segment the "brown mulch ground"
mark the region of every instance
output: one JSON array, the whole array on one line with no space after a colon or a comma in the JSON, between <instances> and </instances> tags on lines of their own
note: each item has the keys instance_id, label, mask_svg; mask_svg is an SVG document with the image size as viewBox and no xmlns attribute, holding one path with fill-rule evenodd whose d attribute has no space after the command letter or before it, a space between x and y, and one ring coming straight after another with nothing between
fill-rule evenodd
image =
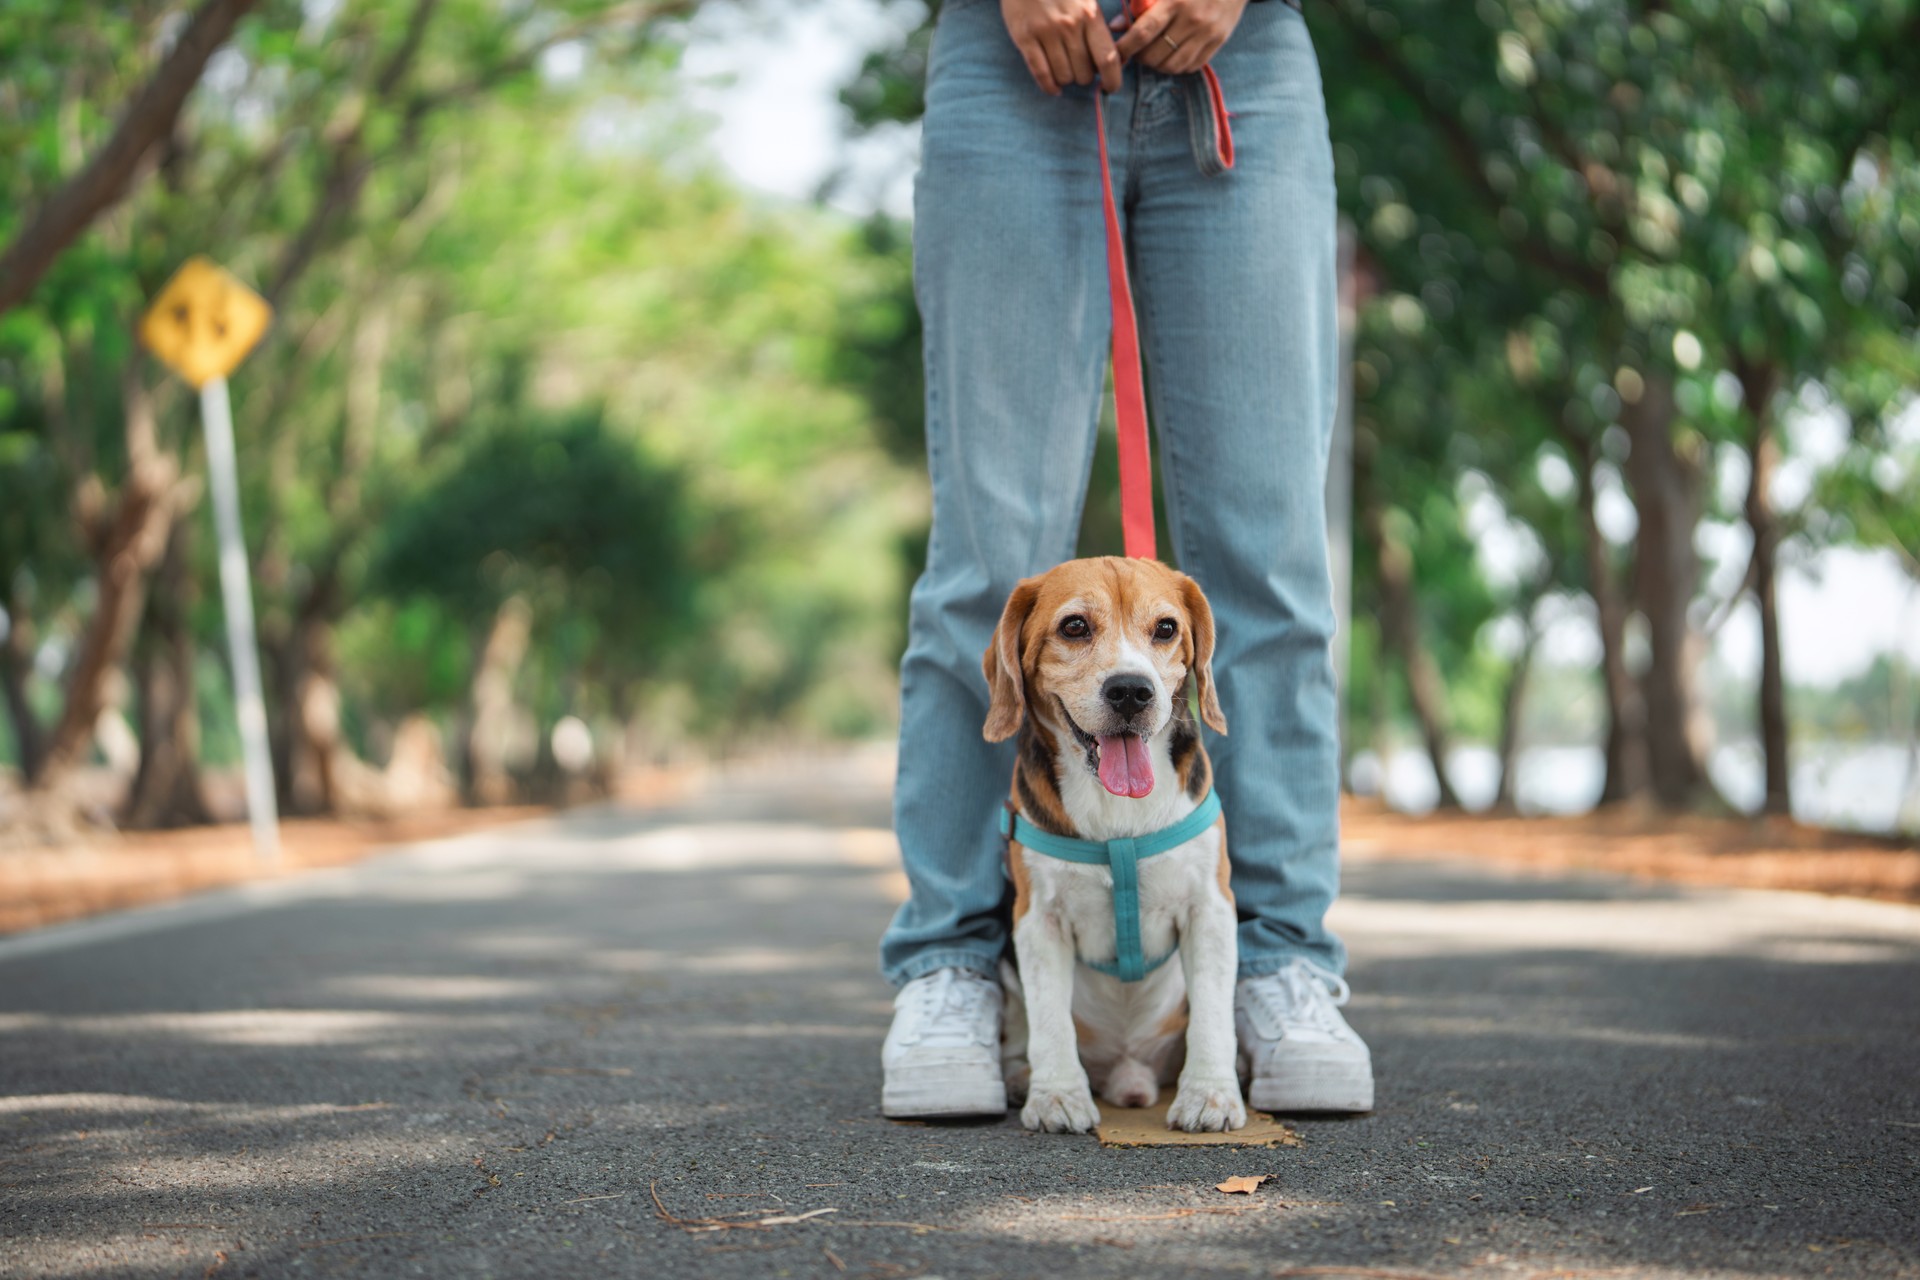
<instances>
[{"instance_id":1,"label":"brown mulch ground","mask_svg":"<svg viewBox=\"0 0 1920 1280\"><path fill-rule=\"evenodd\" d=\"M441 810L380 819L287 819L281 823L282 854L276 865L265 865L256 857L246 823L229 823L168 831L113 833L82 845L0 850L0 935L120 909L170 900L198 891L253 881L282 878L310 870L345 865L399 845L441 838L545 815L555 810L546 806L503 806L490 808ZM684 792L691 777L686 771L661 771L638 774L621 788L620 800L642 804L665 802Z\"/></svg>"},{"instance_id":2,"label":"brown mulch ground","mask_svg":"<svg viewBox=\"0 0 1920 1280\"><path fill-rule=\"evenodd\" d=\"M1606 812L1572 817L1494 817L1469 814L1410 816L1393 813L1377 802L1349 799L1343 807L1343 843L1349 857L1466 856L1549 871L1598 870L1699 885L1792 890L1920 903L1920 842L1816 827L1776 818L1673 816L1641 811Z\"/></svg>"},{"instance_id":3,"label":"brown mulch ground","mask_svg":"<svg viewBox=\"0 0 1920 1280\"><path fill-rule=\"evenodd\" d=\"M200 890L257 880L281 878L309 870L352 863L384 848L466 832L548 813L538 806L456 810L377 820L289 819L281 824L282 854L277 864L268 867L257 858L245 823L115 835L80 846L0 851L0 933L14 932L107 911L173 899Z\"/></svg>"}]
</instances>

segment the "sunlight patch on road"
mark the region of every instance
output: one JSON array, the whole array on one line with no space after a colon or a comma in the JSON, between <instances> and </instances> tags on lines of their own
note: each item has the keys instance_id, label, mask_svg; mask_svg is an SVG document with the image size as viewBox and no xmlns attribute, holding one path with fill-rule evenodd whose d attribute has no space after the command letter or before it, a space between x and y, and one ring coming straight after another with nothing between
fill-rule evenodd
<instances>
[{"instance_id":1,"label":"sunlight patch on road","mask_svg":"<svg viewBox=\"0 0 1920 1280\"><path fill-rule=\"evenodd\" d=\"M669 951L634 948L598 949L580 956L580 963L615 972L638 973L685 973L735 975L779 974L844 968L848 958L839 947L804 952L790 949L746 947L702 952Z\"/></svg>"},{"instance_id":2,"label":"sunlight patch on road","mask_svg":"<svg viewBox=\"0 0 1920 1280\"><path fill-rule=\"evenodd\" d=\"M455 975L372 974L333 977L320 982L321 989L337 997L408 1002L448 1002L509 1000L545 994L549 984L527 980Z\"/></svg>"},{"instance_id":3,"label":"sunlight patch on road","mask_svg":"<svg viewBox=\"0 0 1920 1280\"><path fill-rule=\"evenodd\" d=\"M671 1039L694 1038L760 1039L824 1038L833 1039L849 1038L872 1042L877 1038L872 1025L848 1025L833 1023L731 1023L719 1026L709 1025L685 1026L662 1029L658 1034Z\"/></svg>"},{"instance_id":4,"label":"sunlight patch on road","mask_svg":"<svg viewBox=\"0 0 1920 1280\"><path fill-rule=\"evenodd\" d=\"M360 1010L259 1010L149 1013L70 1016L30 1013L0 1015L0 1033L51 1031L106 1037L171 1037L205 1043L260 1047L285 1047L364 1044L383 1041L413 1041L436 1022L444 1032L510 1025L509 1019L437 1018L420 1013Z\"/></svg>"},{"instance_id":5,"label":"sunlight patch on road","mask_svg":"<svg viewBox=\"0 0 1920 1280\"><path fill-rule=\"evenodd\" d=\"M1547 1022L1507 1017L1430 1016L1395 1017L1392 1029L1393 1035L1464 1039L1484 1044L1492 1040L1525 1038L1557 1043L1572 1041L1625 1047L1730 1052L1748 1047L1745 1041L1725 1036L1648 1031L1616 1026L1571 1026L1562 1021Z\"/></svg>"},{"instance_id":6,"label":"sunlight patch on road","mask_svg":"<svg viewBox=\"0 0 1920 1280\"><path fill-rule=\"evenodd\" d=\"M1290 1176L1284 1172L1250 1198L1234 1197L1231 1204L1213 1190L1211 1174L1191 1187L1168 1187L1163 1194L1069 1195L1007 1197L1003 1203L939 1219L947 1229L1047 1245L1150 1247L1177 1242L1180 1273L1195 1274L1202 1270L1249 1271L1249 1261L1257 1261L1257 1274L1273 1274L1275 1242L1271 1234L1249 1238L1246 1229L1257 1225L1264 1233L1289 1229L1312 1233L1353 1220L1366 1210L1337 1201L1290 1199L1280 1187ZM1069 1143L1082 1140L1051 1135L1045 1141Z\"/></svg>"},{"instance_id":7,"label":"sunlight patch on road","mask_svg":"<svg viewBox=\"0 0 1920 1280\"><path fill-rule=\"evenodd\" d=\"M1711 903L1692 897L1674 901L1473 900L1447 901L1346 897L1336 903L1328 918L1329 926L1347 938L1354 951L1373 960L1534 951L1588 951L1637 955L1747 957L1806 963L1881 963L1911 960L1920 946L1920 912L1910 923L1878 916L1876 936L1860 936L1861 924L1823 909L1824 899L1809 909L1800 895L1735 891L1741 910L1711 910Z\"/></svg>"},{"instance_id":8,"label":"sunlight patch on road","mask_svg":"<svg viewBox=\"0 0 1920 1280\"><path fill-rule=\"evenodd\" d=\"M502 868L487 870L462 869L458 875L396 878L365 885L361 894L364 898L395 902L434 902L500 901L524 897L537 886L534 877L529 871Z\"/></svg>"},{"instance_id":9,"label":"sunlight patch on road","mask_svg":"<svg viewBox=\"0 0 1920 1280\"><path fill-rule=\"evenodd\" d=\"M840 862L840 833L831 828L802 824L770 823L708 823L670 827L594 844L582 849L582 864L593 868L644 871L692 871L763 865L830 865Z\"/></svg>"},{"instance_id":10,"label":"sunlight patch on road","mask_svg":"<svg viewBox=\"0 0 1920 1280\"><path fill-rule=\"evenodd\" d=\"M387 1108L388 1103L346 1104L303 1104L280 1106L239 1106L191 1101L134 1094L102 1093L58 1093L0 1097L0 1114L65 1113L87 1113L93 1115L137 1114L176 1112L218 1114L223 1124L284 1121Z\"/></svg>"}]
</instances>

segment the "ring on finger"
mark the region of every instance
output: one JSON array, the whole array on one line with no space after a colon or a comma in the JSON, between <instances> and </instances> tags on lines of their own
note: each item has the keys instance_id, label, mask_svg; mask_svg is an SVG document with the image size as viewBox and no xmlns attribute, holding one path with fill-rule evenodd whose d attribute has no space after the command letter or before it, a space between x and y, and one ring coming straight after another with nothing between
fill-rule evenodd
<instances>
[{"instance_id":1,"label":"ring on finger","mask_svg":"<svg viewBox=\"0 0 1920 1280\"><path fill-rule=\"evenodd\" d=\"M1170 35L1163 33L1161 39L1168 44L1171 51L1177 51L1180 46Z\"/></svg>"}]
</instances>

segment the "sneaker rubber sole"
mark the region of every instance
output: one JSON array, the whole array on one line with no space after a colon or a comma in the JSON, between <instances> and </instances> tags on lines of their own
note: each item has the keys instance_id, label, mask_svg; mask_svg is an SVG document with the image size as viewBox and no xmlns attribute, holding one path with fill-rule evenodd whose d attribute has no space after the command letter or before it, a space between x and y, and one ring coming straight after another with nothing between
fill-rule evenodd
<instances>
[{"instance_id":1,"label":"sneaker rubber sole","mask_svg":"<svg viewBox=\"0 0 1920 1280\"><path fill-rule=\"evenodd\" d=\"M977 1072L935 1069L888 1072L883 1086L882 1113L885 1117L900 1119L955 1118L1004 1115L1007 1109L1005 1082L998 1078L982 1079Z\"/></svg>"},{"instance_id":2,"label":"sneaker rubber sole","mask_svg":"<svg viewBox=\"0 0 1920 1280\"><path fill-rule=\"evenodd\" d=\"M1365 1113L1373 1110L1374 1090L1370 1056L1337 1045L1323 1046L1298 1046L1278 1055L1269 1072L1254 1076L1248 1092L1248 1105L1261 1111L1287 1113L1312 1112Z\"/></svg>"}]
</instances>

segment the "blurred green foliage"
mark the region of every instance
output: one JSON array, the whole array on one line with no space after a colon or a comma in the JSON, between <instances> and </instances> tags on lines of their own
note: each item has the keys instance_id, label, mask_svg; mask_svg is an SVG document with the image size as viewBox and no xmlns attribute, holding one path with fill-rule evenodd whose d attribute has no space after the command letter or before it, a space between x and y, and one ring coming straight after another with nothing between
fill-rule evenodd
<instances>
[{"instance_id":1,"label":"blurred green foliage","mask_svg":"<svg viewBox=\"0 0 1920 1280\"><path fill-rule=\"evenodd\" d=\"M201 467L193 399L131 345L131 325L146 300L189 253L207 252L266 293L278 308L273 333L233 378L243 497L281 784L293 807L327 807L336 797L298 792L312 757L338 748L312 710L334 708L346 748L377 760L402 717L424 711L441 724L456 764L487 626L509 598L532 609L533 640L514 676L514 698L539 734L570 713L617 740L631 717L648 751L739 745L765 736L869 733L891 719L890 664L904 591L899 544L924 518L908 440L918 429L917 340L904 238L896 228L751 199L723 178L672 79L686 6L548 0L505 8L478 0L349 1L323 6L269 0L212 61L175 135L126 197L55 263L28 304L0 317L0 589L26 661L9 667L37 703L30 731L48 732L90 626L99 541L78 508L111 512L130 489L127 379L152 393L158 448L190 477ZM183 7L153 2L97 12L59 4L6 6L0 31L0 245L106 135L117 108L150 69ZM172 529L190 548L179 582L148 563L155 594L191 596L194 652L223 654L207 518L188 484ZM225 711L224 676L197 663L200 704L216 722ZM150 624L132 648L134 685L144 687ZM216 724L202 740L208 758L229 759L230 741Z\"/></svg>"}]
</instances>

